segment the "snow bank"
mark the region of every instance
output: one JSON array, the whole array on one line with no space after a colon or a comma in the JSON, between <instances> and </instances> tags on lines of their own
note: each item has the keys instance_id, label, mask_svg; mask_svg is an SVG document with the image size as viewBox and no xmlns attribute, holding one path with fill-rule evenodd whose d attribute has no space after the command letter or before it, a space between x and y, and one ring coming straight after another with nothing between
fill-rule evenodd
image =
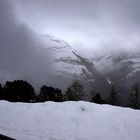
<instances>
[{"instance_id":1,"label":"snow bank","mask_svg":"<svg viewBox=\"0 0 140 140\"><path fill-rule=\"evenodd\" d=\"M70 102L58 103L50 102L34 104L18 103L11 103L4 101L0 101L0 133L10 136L19 140L140 140L140 111L135 110L126 108L116 107L111 106L107 105L98 105L93 103L83 102L82 101L78 102Z\"/></svg>"}]
</instances>

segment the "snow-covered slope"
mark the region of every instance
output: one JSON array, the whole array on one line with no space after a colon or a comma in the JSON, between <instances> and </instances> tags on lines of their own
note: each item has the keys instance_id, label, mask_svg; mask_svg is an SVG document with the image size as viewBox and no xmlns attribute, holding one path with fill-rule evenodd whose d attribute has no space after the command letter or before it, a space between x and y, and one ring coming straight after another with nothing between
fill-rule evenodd
<instances>
[{"instance_id":1,"label":"snow-covered slope","mask_svg":"<svg viewBox=\"0 0 140 140\"><path fill-rule=\"evenodd\" d=\"M95 81L99 83L101 85L106 85L108 84L106 79L97 71L96 67L92 61L82 56L77 52L71 48L71 47L66 41L59 39L56 38L56 37L48 35L44 35L40 38L46 43L46 48L50 50L54 59L55 66L57 70L56 75L57 76L59 76L55 79L57 79L61 77L61 80L59 81L63 81L65 78L67 82L70 80L76 80L74 79L80 80L84 82L91 82L93 83Z\"/></svg>"},{"instance_id":2,"label":"snow-covered slope","mask_svg":"<svg viewBox=\"0 0 140 140\"><path fill-rule=\"evenodd\" d=\"M86 88L86 92L90 93L94 90L95 93L98 92L102 94L102 96L107 97L110 92L110 88L114 83L117 87L118 91L121 94L118 96L125 98L129 96L127 94L129 89L133 84L137 82L137 83L140 82L140 56L138 51L129 52L124 50L120 51L116 51L115 53L112 51L108 53L104 54L102 53L99 55L95 55L95 52L93 52L93 57L91 56L83 57L80 53L73 50L69 44L65 41L49 35L44 35L40 38L46 43L46 47L50 50L51 50L52 56L54 59L54 61L56 69L54 81L59 84L60 82L56 82L56 79L61 82L61 84L60 88L64 87L64 84L66 89L72 81L76 79L79 80L84 84Z\"/></svg>"},{"instance_id":3,"label":"snow-covered slope","mask_svg":"<svg viewBox=\"0 0 140 140\"><path fill-rule=\"evenodd\" d=\"M77 58L73 53L73 51L68 43L60 39L57 39L56 37L48 35L43 35L41 39L43 39L43 40L46 44L46 48L50 50L52 54L53 59L54 57L54 62L56 67L58 71L58 74L62 76L66 74L70 74L76 76L74 75L79 75L80 77L81 71L82 73L81 68L82 66L78 64L77 59Z\"/></svg>"},{"instance_id":4,"label":"snow-covered slope","mask_svg":"<svg viewBox=\"0 0 140 140\"><path fill-rule=\"evenodd\" d=\"M88 55L87 58L86 58L82 56L71 48L71 46L65 41L49 35L43 35L42 39L46 42L47 47L51 50L54 57L55 64L57 65L58 71L60 75L68 74L75 76L84 80L91 81L95 81L95 80L99 82L105 83L105 80L113 82L118 81L115 79L124 80L125 80L129 78L129 77L133 77L136 73L140 71L140 57L139 52L126 52L124 51L120 52L116 52L115 55L113 51L108 54L103 54L99 57L96 56L94 52L93 53L93 57L88 58Z\"/></svg>"},{"instance_id":5,"label":"snow-covered slope","mask_svg":"<svg viewBox=\"0 0 140 140\"><path fill-rule=\"evenodd\" d=\"M140 140L140 134L139 132L140 128L140 111L135 110L127 108L115 107L107 105L98 105L93 103L83 102L82 101L78 102L69 102L59 103L49 102L37 104L15 103L11 103L3 101L0 101L0 134L4 134L17 139L18 140L77 140L134 140Z\"/></svg>"}]
</instances>

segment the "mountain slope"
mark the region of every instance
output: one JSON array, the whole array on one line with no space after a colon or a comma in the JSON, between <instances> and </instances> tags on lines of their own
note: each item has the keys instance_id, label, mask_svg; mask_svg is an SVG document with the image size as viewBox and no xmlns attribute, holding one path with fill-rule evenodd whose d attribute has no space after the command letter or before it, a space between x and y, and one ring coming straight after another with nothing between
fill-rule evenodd
<instances>
[{"instance_id":1,"label":"mountain slope","mask_svg":"<svg viewBox=\"0 0 140 140\"><path fill-rule=\"evenodd\" d=\"M48 35L47 36L43 37L46 42L51 50L54 58L54 61L58 71L57 76L58 74L60 78L61 77L61 81L63 81L62 79L66 79L66 81L70 80L71 81L75 79L80 80L80 81L85 83L85 85L89 84L88 88L90 91L90 87L96 92L102 93L104 97L105 96L109 93L110 87L114 84L116 85L120 94L120 96L129 96L124 94L128 93L127 89L128 90L135 82L140 82L140 57L139 52L124 52L126 51L118 52L111 52L108 54L103 54L99 57L96 57L86 58L82 56L71 48L71 47L68 43L64 41Z\"/></svg>"},{"instance_id":2,"label":"mountain slope","mask_svg":"<svg viewBox=\"0 0 140 140\"><path fill-rule=\"evenodd\" d=\"M103 54L102 55L101 57L94 57L93 59L85 58L80 55L76 51L72 50L71 46L65 41L63 40L57 39L56 37L48 35L44 35L43 37L50 49L52 49L52 50L55 55L55 61L60 62L58 63L63 63L64 67L62 69L63 72L68 70L70 72L75 71L76 74L84 76L88 79L87 80L91 79L93 80L97 79L102 75L106 76L103 78L109 77L110 79L109 73L112 73L112 71L116 71L117 69L120 73L123 69L125 69L123 73L120 75L124 77L122 78L127 78L133 76L133 74L134 74L140 71L140 57L139 52L133 53L123 52L116 52L116 54L108 54L107 56ZM79 69L77 70L75 69L79 67Z\"/></svg>"},{"instance_id":3,"label":"mountain slope","mask_svg":"<svg viewBox=\"0 0 140 140\"><path fill-rule=\"evenodd\" d=\"M74 80L75 79L86 82L92 82L92 83L96 81L97 82L103 85L107 85L108 87L108 83L107 81L100 73L96 68L96 67L92 61L91 61L87 58L82 57L81 55L72 49L70 45L66 42L62 40L58 39L55 37L47 35L43 36L43 38L45 41L48 47L47 48L51 50L54 58L54 61L58 71L58 75L64 77L62 78L66 77L70 78Z\"/></svg>"}]
</instances>

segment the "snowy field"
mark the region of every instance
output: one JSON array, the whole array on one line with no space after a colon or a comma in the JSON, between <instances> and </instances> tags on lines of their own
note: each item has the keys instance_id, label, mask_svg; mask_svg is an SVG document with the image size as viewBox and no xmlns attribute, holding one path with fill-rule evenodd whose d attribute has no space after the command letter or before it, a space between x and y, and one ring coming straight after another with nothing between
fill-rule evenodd
<instances>
[{"instance_id":1,"label":"snowy field","mask_svg":"<svg viewBox=\"0 0 140 140\"><path fill-rule=\"evenodd\" d=\"M11 103L4 101L0 101L0 134L4 134L12 137L18 140L140 140L140 111L135 110L126 108L116 107L111 106L107 105L98 105L93 103L83 102L82 101L78 102L70 102L58 103L50 102L34 104L18 103Z\"/></svg>"}]
</instances>

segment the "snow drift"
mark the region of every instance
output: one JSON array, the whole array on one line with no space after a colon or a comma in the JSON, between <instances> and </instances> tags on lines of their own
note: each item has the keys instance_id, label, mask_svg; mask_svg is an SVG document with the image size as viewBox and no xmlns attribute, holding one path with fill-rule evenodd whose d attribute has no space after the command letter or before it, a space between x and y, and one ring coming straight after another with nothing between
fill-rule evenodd
<instances>
[{"instance_id":1,"label":"snow drift","mask_svg":"<svg viewBox=\"0 0 140 140\"><path fill-rule=\"evenodd\" d=\"M140 134L139 132L140 128L140 111L127 108L115 107L107 105L98 105L93 103L83 102L82 101L78 102L71 102L57 103L51 102L30 104L24 103L11 103L4 101L0 101L0 133L14 138L20 140L79 140L140 140Z\"/></svg>"}]
</instances>

